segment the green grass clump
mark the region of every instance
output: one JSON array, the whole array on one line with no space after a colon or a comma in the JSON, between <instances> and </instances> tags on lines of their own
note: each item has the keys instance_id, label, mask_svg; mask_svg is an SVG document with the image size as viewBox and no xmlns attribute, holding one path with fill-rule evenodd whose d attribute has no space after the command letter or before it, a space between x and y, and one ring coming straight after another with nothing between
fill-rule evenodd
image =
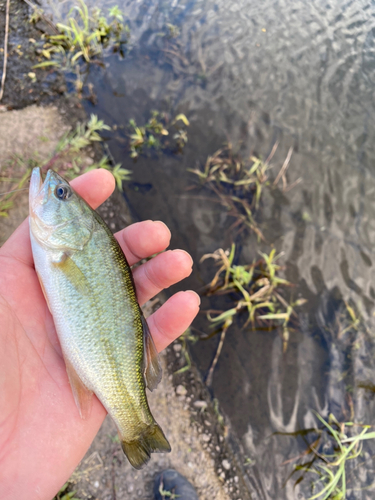
<instances>
[{"instance_id":1,"label":"green grass clump","mask_svg":"<svg viewBox=\"0 0 375 500\"><path fill-rule=\"evenodd\" d=\"M240 232L247 228L255 232L259 240L265 240L262 232L255 219L256 213L260 206L261 198L265 188L276 187L282 180L282 191L288 191L301 181L300 179L288 186L285 174L289 164L292 153L291 148L278 174L272 182L270 176L271 165L270 163L278 145L275 144L269 156L265 161L251 154L247 161L234 151L233 147L230 143L208 157L203 168L187 169L198 178L199 184L214 192L220 202L226 209L229 215L235 218L234 226Z\"/></svg>"},{"instance_id":2,"label":"green grass clump","mask_svg":"<svg viewBox=\"0 0 375 500\"><path fill-rule=\"evenodd\" d=\"M90 14L87 6L83 0L79 0L79 5L74 6L69 12L66 24L58 23L56 25L57 34L46 36L46 40L41 51L44 61L34 66L34 68L39 68L55 66L70 69L80 62L90 63L94 59L102 54L104 48L111 46L115 50L121 50L122 46L128 42L130 35L129 27L123 23L123 16L118 6L111 7L106 17L99 8L95 8Z\"/></svg>"},{"instance_id":3,"label":"green grass clump","mask_svg":"<svg viewBox=\"0 0 375 500\"><path fill-rule=\"evenodd\" d=\"M69 482L62 487L54 499L55 500L82 500L75 496L76 491L67 492L67 490L69 486Z\"/></svg>"},{"instance_id":4,"label":"green grass clump","mask_svg":"<svg viewBox=\"0 0 375 500\"><path fill-rule=\"evenodd\" d=\"M84 172L98 168L103 168L111 171L115 178L117 186L121 191L123 181L129 180L132 171L122 168L121 164L117 164L113 167L111 167L108 156L103 156L100 161L88 167L85 166L83 155L80 154L84 149L96 142L102 141L101 132L110 130L110 127L97 117L96 115L92 114L88 122L84 123L79 123L74 131L66 133L59 142L52 157L42 168L46 170L53 167L68 179L72 179Z\"/></svg>"},{"instance_id":5,"label":"green grass clump","mask_svg":"<svg viewBox=\"0 0 375 500\"><path fill-rule=\"evenodd\" d=\"M85 172L98 168L104 168L112 172L115 178L118 189L122 190L123 182L129 180L132 172L130 170L123 168L121 164L111 165L109 158L105 155L97 162L87 166L84 150L95 143L102 141L100 133L111 129L103 121L98 119L97 115L92 114L86 123L79 123L74 130L67 133L60 139L53 153L47 161L43 163L34 155L28 158L15 157L8 162L8 165L0 170L0 185L6 186L4 192L0 193L0 217L7 217L16 197L24 189L28 189L26 186L33 168L39 165L45 173L48 169L52 168L65 178L71 180Z\"/></svg>"},{"instance_id":6,"label":"green grass clump","mask_svg":"<svg viewBox=\"0 0 375 500\"><path fill-rule=\"evenodd\" d=\"M146 124L142 126L138 126L133 118L129 121L130 131L130 157L135 159L148 150L162 150L171 149L177 152L181 152L188 140L187 131L186 127L189 126L189 122L184 114L178 114L168 125L166 115L155 110L151 111L151 117ZM172 144L170 140L171 135L173 140Z\"/></svg>"},{"instance_id":7,"label":"green grass clump","mask_svg":"<svg viewBox=\"0 0 375 500\"><path fill-rule=\"evenodd\" d=\"M231 250L226 252L220 249L212 254L208 254L202 257L201 262L208 258L213 258L220 267L208 287L207 295L222 294L236 292L239 297L235 302L234 307L213 317L212 313L208 312L208 318L214 325L223 324L230 321L241 311L246 311L248 316L245 325L246 326L250 323L269 321L278 322L283 326L284 333L283 338L286 343L289 336L285 334L291 316L294 312L294 308L306 302L302 298L289 305L280 293L280 289L291 285L288 281L278 276L278 272L282 267L276 263L280 257L273 248L269 254L259 252L262 258L252 264L242 265L233 265L236 249L235 244L232 244Z\"/></svg>"},{"instance_id":8,"label":"green grass clump","mask_svg":"<svg viewBox=\"0 0 375 500\"><path fill-rule=\"evenodd\" d=\"M232 144L229 145L217 151L211 156L208 157L203 170L199 169L190 169L189 171L197 175L201 183L211 185L212 189L217 189L224 194L225 191L234 192L231 197L243 197L250 192L254 194L252 206L258 208L263 186L268 182L268 176L267 171L269 167L268 163L251 155L249 162L245 162L237 155L233 151Z\"/></svg>"},{"instance_id":9,"label":"green grass clump","mask_svg":"<svg viewBox=\"0 0 375 500\"><path fill-rule=\"evenodd\" d=\"M299 471L303 474L297 479L296 484L301 482L307 473L313 474L316 478L312 483L312 496L307 500L325 500L329 499L336 500L343 500L347 498L348 482L347 466L349 461L357 459L362 454L363 441L373 439L375 439L375 432L368 432L371 426L347 422L339 423L333 414L329 414L328 421L316 413L318 419L324 427L320 429L312 429L308 431L318 433L318 437L308 448L303 455L313 457L306 462L295 466L295 472ZM360 432L353 431L357 427L361 428Z\"/></svg>"},{"instance_id":10,"label":"green grass clump","mask_svg":"<svg viewBox=\"0 0 375 500\"><path fill-rule=\"evenodd\" d=\"M256 233L259 239L264 240L264 237L254 217L255 212L259 207L261 197L264 187L269 185L268 171L269 167L269 163L253 156L250 157L249 161L245 161L238 155L234 153L232 145L228 144L207 158L206 162L203 168L189 169L189 171L196 175L200 183L215 193L223 206L227 209L229 215L236 219L234 226L241 230L247 227Z\"/></svg>"},{"instance_id":11,"label":"green grass clump","mask_svg":"<svg viewBox=\"0 0 375 500\"><path fill-rule=\"evenodd\" d=\"M291 286L289 282L277 275L281 267L277 262L280 257L273 248L269 254L260 252L261 259L246 265L235 265L234 260L237 248L233 242L230 251L218 250L211 254L207 254L202 257L201 262L210 257L215 260L219 268L211 282L207 286L206 296L216 295L233 294L233 307L223 311L209 310L206 315L213 327L218 327L221 334L220 340L215 357L210 369L207 379L207 384L211 385L213 373L221 351L227 331L232 324L235 317L241 313L246 312L247 318L243 327L246 327L250 322L254 327L256 323L263 327L270 328L281 327L282 331L283 347L285 353L289 340L289 324L293 315L297 317L294 309L304 304L306 299L298 299L290 304L282 295L282 289Z\"/></svg>"}]
</instances>

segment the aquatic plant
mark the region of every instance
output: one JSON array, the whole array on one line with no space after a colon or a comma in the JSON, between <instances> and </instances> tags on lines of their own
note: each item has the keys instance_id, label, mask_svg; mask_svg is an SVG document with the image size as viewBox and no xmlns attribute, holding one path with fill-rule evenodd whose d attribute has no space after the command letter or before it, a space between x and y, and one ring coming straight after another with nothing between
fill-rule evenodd
<instances>
[{"instance_id":1,"label":"aquatic plant","mask_svg":"<svg viewBox=\"0 0 375 500\"><path fill-rule=\"evenodd\" d=\"M192 328L188 328L184 333L183 335L179 337L179 341L181 341L182 353L182 354L185 359L186 364L179 369L175 372L174 373L175 375L183 373L189 370L190 370L192 364L191 361L188 346L188 342L195 343L196 343L198 339L197 335L192 334L191 329Z\"/></svg>"},{"instance_id":2,"label":"aquatic plant","mask_svg":"<svg viewBox=\"0 0 375 500\"><path fill-rule=\"evenodd\" d=\"M240 232L247 228L255 232L260 240L264 240L264 236L255 219L255 214L259 207L262 194L265 187L276 186L282 179L283 192L291 189L302 180L300 179L288 186L285 174L292 154L292 149L290 149L286 159L275 179L271 182L269 171L271 167L270 162L277 148L277 144L275 144L269 156L265 161L255 156L250 156L249 160L242 159L239 154L235 153L232 144L231 142L208 157L203 168L187 169L197 177L200 185L204 186L216 194L222 205L226 208L229 215L236 218L232 228L236 228Z\"/></svg>"},{"instance_id":3,"label":"aquatic plant","mask_svg":"<svg viewBox=\"0 0 375 500\"><path fill-rule=\"evenodd\" d=\"M197 175L201 183L211 185L211 189L214 189L214 185L218 189L234 192L238 196L242 196L248 193L253 193L252 205L258 208L263 185L267 183L268 179L267 171L269 167L268 162L264 162L258 158L251 156L249 164L242 160L239 156L234 153L231 143L220 149L210 156L207 159L203 170L197 169L189 169L189 171Z\"/></svg>"},{"instance_id":4,"label":"aquatic plant","mask_svg":"<svg viewBox=\"0 0 375 500\"><path fill-rule=\"evenodd\" d=\"M180 28L176 25L167 22L163 30L159 33L160 39L160 49L159 56L161 65L168 64L171 66L177 78L182 78L185 82L189 81L194 84L205 85L206 81L224 64L223 61L218 61L211 65L204 51L202 41L196 40L198 47L194 50L187 50L187 46L180 36L181 32Z\"/></svg>"},{"instance_id":5,"label":"aquatic plant","mask_svg":"<svg viewBox=\"0 0 375 500\"><path fill-rule=\"evenodd\" d=\"M167 36L171 38L177 38L180 34L180 30L178 26L170 23L167 23L166 26L168 31L168 35Z\"/></svg>"},{"instance_id":6,"label":"aquatic plant","mask_svg":"<svg viewBox=\"0 0 375 500\"><path fill-rule=\"evenodd\" d=\"M336 319L337 331L335 335L337 339L341 339L346 333L353 331L358 331L359 327L362 326L362 328L366 329L366 325L362 322L362 318L360 312L356 311L355 307L351 306L348 301L344 301L345 308L344 313L340 312L336 313Z\"/></svg>"},{"instance_id":7,"label":"aquatic plant","mask_svg":"<svg viewBox=\"0 0 375 500\"><path fill-rule=\"evenodd\" d=\"M207 310L207 317L213 326L219 327L221 334L219 343L214 359L207 376L207 385L211 385L213 373L222 349L227 331L232 324L235 317L246 310L247 316L244 327L250 323L254 326L255 322L268 328L280 326L282 330L283 348L285 353L289 339L289 324L293 315L297 318L294 308L304 304L306 300L301 298L289 304L281 294L281 288L290 287L291 283L277 275L281 267L277 262L282 254L277 255L274 248L269 254L260 252L261 259L245 265L235 265L234 261L237 247L233 243L230 250L217 249L214 253L204 255L200 262L209 258L214 259L219 267L213 279L207 286L206 296L234 293L233 307L224 311Z\"/></svg>"},{"instance_id":8,"label":"aquatic plant","mask_svg":"<svg viewBox=\"0 0 375 500\"><path fill-rule=\"evenodd\" d=\"M313 443L309 445L303 456L309 456L313 457L306 462L295 466L293 474L298 471L304 473L296 480L296 484L300 483L304 478L307 472L318 478L312 481L312 495L308 500L314 500L316 499L325 500L329 498L340 500L346 499L348 487L348 480L347 469L348 461L356 459L361 455L363 443L366 440L375 439L375 432L368 432L371 426L347 422L339 423L333 414L329 414L328 421L316 413L316 417L323 424L323 428L317 429L309 429L304 432L319 434ZM362 429L358 434L353 431L357 427Z\"/></svg>"},{"instance_id":9,"label":"aquatic plant","mask_svg":"<svg viewBox=\"0 0 375 500\"><path fill-rule=\"evenodd\" d=\"M60 490L57 494L54 500L81 500L75 496L76 491L74 491L68 492L67 490L70 485L68 481Z\"/></svg>"},{"instance_id":10,"label":"aquatic plant","mask_svg":"<svg viewBox=\"0 0 375 500\"><path fill-rule=\"evenodd\" d=\"M139 127L133 118L129 122L130 132L129 137L130 157L136 159L141 154L146 152L146 150L164 150L171 149L180 152L188 141L187 131L185 127L189 126L189 122L184 114L178 114L169 124L167 120L167 115L156 110L151 111L151 117L146 124ZM172 144L168 138L171 134L174 142Z\"/></svg>"},{"instance_id":11,"label":"aquatic plant","mask_svg":"<svg viewBox=\"0 0 375 500\"><path fill-rule=\"evenodd\" d=\"M54 66L69 69L82 62L89 63L98 56L102 55L103 49L110 46L116 51L121 51L122 45L128 42L130 35L129 27L123 23L123 16L118 6L111 7L108 13L109 21L99 8L95 8L90 15L87 5L82 0L78 0L79 4L71 8L68 15L67 24L57 23L55 27L57 32L53 35L45 35L45 42L42 47L41 54L46 60L35 65L34 68L42 68Z\"/></svg>"}]
</instances>

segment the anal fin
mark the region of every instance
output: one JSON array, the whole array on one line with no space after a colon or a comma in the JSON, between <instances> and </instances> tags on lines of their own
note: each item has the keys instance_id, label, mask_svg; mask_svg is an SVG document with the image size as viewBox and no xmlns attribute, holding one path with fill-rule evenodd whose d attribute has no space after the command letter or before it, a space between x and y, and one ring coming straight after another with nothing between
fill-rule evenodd
<instances>
[{"instance_id":1,"label":"anal fin","mask_svg":"<svg viewBox=\"0 0 375 500\"><path fill-rule=\"evenodd\" d=\"M65 365L66 363L66 369L73 394L74 399L80 414L80 417L84 420L88 419L91 413L93 392L88 389L83 383L77 374L71 363L67 359L64 355Z\"/></svg>"},{"instance_id":2,"label":"anal fin","mask_svg":"<svg viewBox=\"0 0 375 500\"><path fill-rule=\"evenodd\" d=\"M150 391L153 391L157 386L161 380L162 376L162 370L158 354L146 321L142 313L141 319L143 327L144 349L144 375L146 384Z\"/></svg>"}]
</instances>

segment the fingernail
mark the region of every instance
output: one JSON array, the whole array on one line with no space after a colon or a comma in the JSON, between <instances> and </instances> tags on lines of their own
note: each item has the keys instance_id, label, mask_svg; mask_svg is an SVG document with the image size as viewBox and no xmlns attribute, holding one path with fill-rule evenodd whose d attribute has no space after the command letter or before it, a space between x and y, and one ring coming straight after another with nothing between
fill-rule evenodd
<instances>
[{"instance_id":1,"label":"fingernail","mask_svg":"<svg viewBox=\"0 0 375 500\"><path fill-rule=\"evenodd\" d=\"M197 302L197 304L199 307L201 303L201 299L200 297L195 291L191 290L187 290L187 291L184 292L186 293L190 293L188 294L194 295L195 298Z\"/></svg>"},{"instance_id":2,"label":"fingernail","mask_svg":"<svg viewBox=\"0 0 375 500\"><path fill-rule=\"evenodd\" d=\"M176 249L171 251L174 251L172 252L178 253L182 253L188 256L191 262L191 266L193 266L193 260L190 254L184 250L180 249Z\"/></svg>"},{"instance_id":3,"label":"fingernail","mask_svg":"<svg viewBox=\"0 0 375 500\"><path fill-rule=\"evenodd\" d=\"M168 227L163 221L158 220L156 221L151 221L157 224L160 224L163 225L170 233L170 229Z\"/></svg>"}]
</instances>

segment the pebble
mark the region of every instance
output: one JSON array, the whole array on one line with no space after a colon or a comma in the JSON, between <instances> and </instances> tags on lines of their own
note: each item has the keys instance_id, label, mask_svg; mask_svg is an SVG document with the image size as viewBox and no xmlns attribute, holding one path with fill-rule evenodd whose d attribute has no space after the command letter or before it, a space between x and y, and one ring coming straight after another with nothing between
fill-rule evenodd
<instances>
[{"instance_id":1,"label":"pebble","mask_svg":"<svg viewBox=\"0 0 375 500\"><path fill-rule=\"evenodd\" d=\"M132 493L134 490L134 486L133 484L129 484L127 490L128 493Z\"/></svg>"},{"instance_id":2,"label":"pebble","mask_svg":"<svg viewBox=\"0 0 375 500\"><path fill-rule=\"evenodd\" d=\"M181 396L185 396L187 392L186 388L182 385L178 385L176 389L176 394Z\"/></svg>"},{"instance_id":3,"label":"pebble","mask_svg":"<svg viewBox=\"0 0 375 500\"><path fill-rule=\"evenodd\" d=\"M100 481L95 481L94 483L94 487L97 488L99 488L100 483L98 482Z\"/></svg>"},{"instance_id":4,"label":"pebble","mask_svg":"<svg viewBox=\"0 0 375 500\"><path fill-rule=\"evenodd\" d=\"M181 344L177 343L175 343L174 345L173 343L173 348L176 353L181 351L182 347Z\"/></svg>"},{"instance_id":5,"label":"pebble","mask_svg":"<svg viewBox=\"0 0 375 500\"><path fill-rule=\"evenodd\" d=\"M234 482L237 483L239 482L239 480L238 476L234 476Z\"/></svg>"},{"instance_id":6,"label":"pebble","mask_svg":"<svg viewBox=\"0 0 375 500\"><path fill-rule=\"evenodd\" d=\"M208 442L209 442L211 438L210 437L208 434L203 434L202 436L202 440L207 443Z\"/></svg>"},{"instance_id":7,"label":"pebble","mask_svg":"<svg viewBox=\"0 0 375 500\"><path fill-rule=\"evenodd\" d=\"M193 405L195 408L204 409L207 407L207 403L204 401L198 400L194 402Z\"/></svg>"},{"instance_id":8,"label":"pebble","mask_svg":"<svg viewBox=\"0 0 375 500\"><path fill-rule=\"evenodd\" d=\"M230 470L231 466L230 462L226 459L225 458L222 462L222 465L224 469L229 470Z\"/></svg>"}]
</instances>

